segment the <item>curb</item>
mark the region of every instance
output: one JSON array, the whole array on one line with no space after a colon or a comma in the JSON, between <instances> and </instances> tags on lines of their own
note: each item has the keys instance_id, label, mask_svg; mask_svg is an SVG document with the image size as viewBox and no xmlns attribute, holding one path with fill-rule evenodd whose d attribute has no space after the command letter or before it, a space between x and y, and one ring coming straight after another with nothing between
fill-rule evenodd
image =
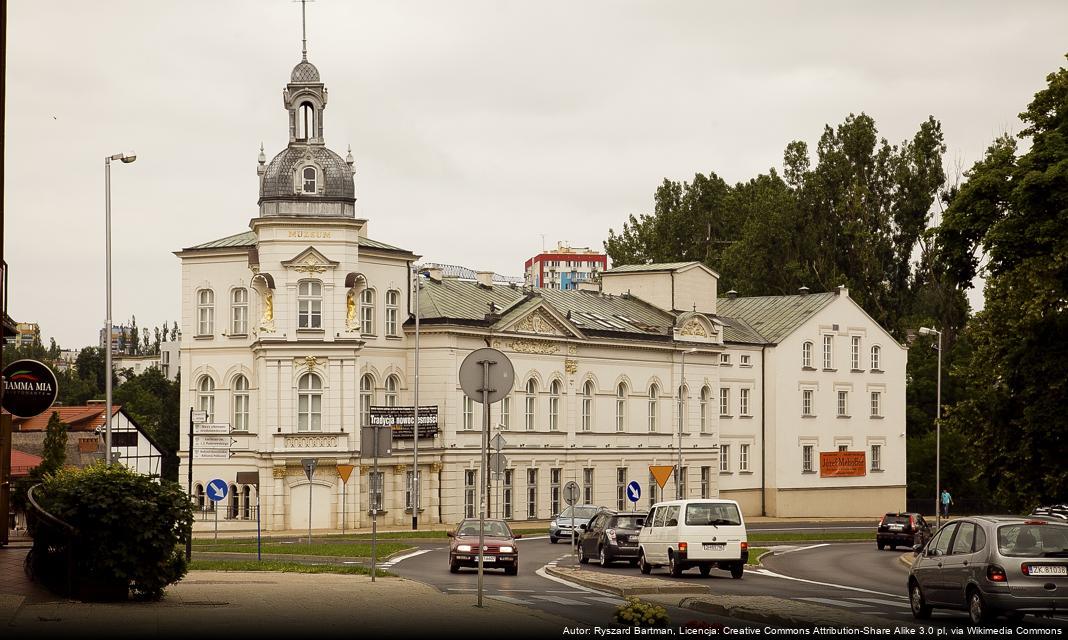
<instances>
[{"instance_id":1,"label":"curb","mask_svg":"<svg viewBox=\"0 0 1068 640\"><path fill-rule=\"evenodd\" d=\"M580 576L570 572L561 570L554 566L545 566L546 572L559 578L599 591L611 593L623 597L639 595L678 594L706 594L711 593L710 587L669 584L653 586L637 586L629 587L606 584L600 581Z\"/></svg>"}]
</instances>

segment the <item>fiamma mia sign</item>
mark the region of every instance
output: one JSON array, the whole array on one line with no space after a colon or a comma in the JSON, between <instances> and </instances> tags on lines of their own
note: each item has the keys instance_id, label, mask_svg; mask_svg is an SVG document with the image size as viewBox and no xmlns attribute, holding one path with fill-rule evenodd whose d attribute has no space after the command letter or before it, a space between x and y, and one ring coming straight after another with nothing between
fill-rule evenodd
<instances>
[{"instance_id":1,"label":"fiamma mia sign","mask_svg":"<svg viewBox=\"0 0 1068 640\"><path fill-rule=\"evenodd\" d=\"M13 362L3 369L4 389L2 407L16 417L27 418L41 414L52 406L58 394L58 387L56 377L50 368L39 361L26 359Z\"/></svg>"},{"instance_id":2,"label":"fiamma mia sign","mask_svg":"<svg viewBox=\"0 0 1068 640\"><path fill-rule=\"evenodd\" d=\"M414 438L414 406L370 406L370 426L391 427L393 439L401 439ZM438 415L438 408L436 404L432 406L421 406L419 410L420 437L431 437L439 432Z\"/></svg>"}]
</instances>

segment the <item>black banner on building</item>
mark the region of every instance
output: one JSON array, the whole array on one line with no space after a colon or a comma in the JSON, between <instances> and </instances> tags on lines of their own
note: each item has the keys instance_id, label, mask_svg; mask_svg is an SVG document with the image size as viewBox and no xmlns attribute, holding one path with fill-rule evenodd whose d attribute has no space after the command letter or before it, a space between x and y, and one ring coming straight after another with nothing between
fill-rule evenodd
<instances>
[{"instance_id":1,"label":"black banner on building","mask_svg":"<svg viewBox=\"0 0 1068 640\"><path fill-rule=\"evenodd\" d=\"M370 406L370 426L388 426L392 428L393 439L407 439L414 438L413 424L414 420L414 407L408 406ZM419 410L420 429L419 434L420 438L431 437L438 433L439 429L437 404L430 406L421 406Z\"/></svg>"}]
</instances>

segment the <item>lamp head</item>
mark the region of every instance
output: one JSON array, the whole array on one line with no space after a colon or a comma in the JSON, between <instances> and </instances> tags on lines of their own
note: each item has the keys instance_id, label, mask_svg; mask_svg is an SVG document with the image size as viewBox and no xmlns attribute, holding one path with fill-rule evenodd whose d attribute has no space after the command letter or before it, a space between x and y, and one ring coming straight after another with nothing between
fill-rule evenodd
<instances>
[{"instance_id":1,"label":"lamp head","mask_svg":"<svg viewBox=\"0 0 1068 640\"><path fill-rule=\"evenodd\" d=\"M128 164L134 162L136 159L136 153L132 152L115 154L108 157L108 160L120 160L124 163Z\"/></svg>"},{"instance_id":2,"label":"lamp head","mask_svg":"<svg viewBox=\"0 0 1068 640\"><path fill-rule=\"evenodd\" d=\"M921 327L917 332L921 335L934 335L938 333L935 329L925 327Z\"/></svg>"}]
</instances>

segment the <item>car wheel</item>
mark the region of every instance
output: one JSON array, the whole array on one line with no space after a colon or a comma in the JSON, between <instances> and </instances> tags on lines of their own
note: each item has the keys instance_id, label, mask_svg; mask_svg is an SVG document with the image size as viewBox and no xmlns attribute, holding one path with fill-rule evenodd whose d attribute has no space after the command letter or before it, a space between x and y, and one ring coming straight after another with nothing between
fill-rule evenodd
<instances>
[{"instance_id":1,"label":"car wheel","mask_svg":"<svg viewBox=\"0 0 1068 640\"><path fill-rule=\"evenodd\" d=\"M990 621L991 615L978 589L973 588L969 593L968 598L968 610L970 619L973 624L982 624Z\"/></svg>"},{"instance_id":2,"label":"car wheel","mask_svg":"<svg viewBox=\"0 0 1068 640\"><path fill-rule=\"evenodd\" d=\"M919 619L928 619L931 615L933 608L926 603L921 589L918 582L913 581L910 586L910 602L911 608L914 618Z\"/></svg>"},{"instance_id":3,"label":"car wheel","mask_svg":"<svg viewBox=\"0 0 1068 640\"><path fill-rule=\"evenodd\" d=\"M680 577L683 570L674 553L669 551L668 560L668 568L669 572L672 577Z\"/></svg>"},{"instance_id":4,"label":"car wheel","mask_svg":"<svg viewBox=\"0 0 1068 640\"><path fill-rule=\"evenodd\" d=\"M730 571L733 579L741 579L744 574L744 563L740 562L732 564Z\"/></svg>"},{"instance_id":5,"label":"car wheel","mask_svg":"<svg viewBox=\"0 0 1068 640\"><path fill-rule=\"evenodd\" d=\"M638 562L640 571L643 574L650 574L652 566L647 562L644 552L640 551Z\"/></svg>"},{"instance_id":6,"label":"car wheel","mask_svg":"<svg viewBox=\"0 0 1068 640\"><path fill-rule=\"evenodd\" d=\"M711 569L711 565L700 565L699 567L700 573L702 577L709 577Z\"/></svg>"},{"instance_id":7,"label":"car wheel","mask_svg":"<svg viewBox=\"0 0 1068 640\"><path fill-rule=\"evenodd\" d=\"M551 543L553 544L557 544L559 541L559 539L550 535L549 538Z\"/></svg>"},{"instance_id":8,"label":"car wheel","mask_svg":"<svg viewBox=\"0 0 1068 640\"><path fill-rule=\"evenodd\" d=\"M589 559L585 553L584 546L579 545L578 551L579 561L582 564L589 564Z\"/></svg>"},{"instance_id":9,"label":"car wheel","mask_svg":"<svg viewBox=\"0 0 1068 640\"><path fill-rule=\"evenodd\" d=\"M510 567L505 567L505 574L507 575L514 576L518 574L518 561L516 564Z\"/></svg>"},{"instance_id":10,"label":"car wheel","mask_svg":"<svg viewBox=\"0 0 1068 640\"><path fill-rule=\"evenodd\" d=\"M599 563L601 567L607 567L611 564L612 560L605 548L602 545L599 551Z\"/></svg>"},{"instance_id":11,"label":"car wheel","mask_svg":"<svg viewBox=\"0 0 1068 640\"><path fill-rule=\"evenodd\" d=\"M881 542L877 542L877 546L880 551L884 550L885 548L885 543Z\"/></svg>"},{"instance_id":12,"label":"car wheel","mask_svg":"<svg viewBox=\"0 0 1068 640\"><path fill-rule=\"evenodd\" d=\"M459 572L460 567L458 562L454 561L450 562L450 573L451 573L455 574Z\"/></svg>"}]
</instances>

